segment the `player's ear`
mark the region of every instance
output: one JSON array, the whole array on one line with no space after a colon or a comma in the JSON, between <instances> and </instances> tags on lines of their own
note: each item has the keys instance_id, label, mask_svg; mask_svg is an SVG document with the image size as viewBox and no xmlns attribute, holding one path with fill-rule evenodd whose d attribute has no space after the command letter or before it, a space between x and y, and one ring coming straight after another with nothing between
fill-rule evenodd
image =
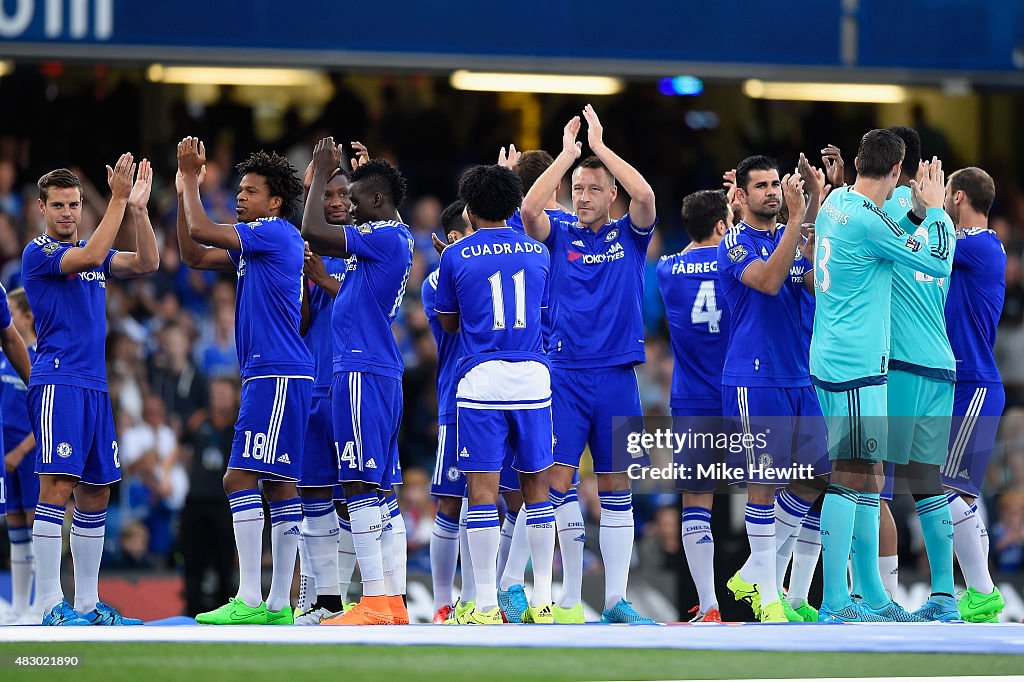
<instances>
[{"instance_id":1,"label":"player's ear","mask_svg":"<svg viewBox=\"0 0 1024 682\"><path fill-rule=\"evenodd\" d=\"M281 197L271 196L269 204L270 211L279 211L282 205L283 201Z\"/></svg>"},{"instance_id":2,"label":"player's ear","mask_svg":"<svg viewBox=\"0 0 1024 682\"><path fill-rule=\"evenodd\" d=\"M859 173L859 157L854 156L854 166L858 173Z\"/></svg>"},{"instance_id":3,"label":"player's ear","mask_svg":"<svg viewBox=\"0 0 1024 682\"><path fill-rule=\"evenodd\" d=\"M374 198L373 203L374 207L380 207L384 202L382 193L374 193Z\"/></svg>"}]
</instances>

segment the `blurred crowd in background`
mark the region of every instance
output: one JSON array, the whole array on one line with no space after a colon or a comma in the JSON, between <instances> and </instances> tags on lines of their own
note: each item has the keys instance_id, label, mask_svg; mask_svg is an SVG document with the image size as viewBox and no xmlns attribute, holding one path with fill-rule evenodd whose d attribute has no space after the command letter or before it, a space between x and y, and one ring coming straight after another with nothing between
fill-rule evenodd
<instances>
[{"instance_id":1,"label":"blurred crowd in background","mask_svg":"<svg viewBox=\"0 0 1024 682\"><path fill-rule=\"evenodd\" d=\"M0 81L0 98L18 105L0 110L0 281L9 290L20 285L22 249L42 231L35 181L43 172L66 165L85 180L85 239L107 205L104 166L124 151L151 158L157 173L150 209L162 246L160 271L148 278L107 284L109 384L116 417L124 479L114 490L108 521L107 567L152 568L180 566L198 542L204 560L231 567L231 517L219 482L228 456L239 391L234 339L234 279L182 266L175 237L174 142L189 133L206 140L209 161L201 194L207 210L216 222L234 223L236 162L259 147L287 154L300 173L311 158L312 142L324 134L367 143L371 155L395 161L409 180L410 197L400 211L415 233L417 249L405 299L394 328L406 361L400 454L405 478L401 505L408 526L410 570L429 570L428 549L435 506L428 492L436 445L436 350L419 297L421 283L438 262L429 236L438 230L441 210L455 197L458 175L472 163L494 163L500 146L518 142L516 115L499 107L497 94L448 92L440 81L430 106L403 99L399 89L386 89L373 107L338 81L335 98L311 121L285 113L284 133L276 140L257 139L252 109L225 97L212 107L174 106L170 124L156 136L144 128L142 93L130 83L98 80L94 86L65 94L48 92L44 81L30 77ZM696 129L683 123L688 104L658 95L653 85L637 85L618 96L596 100L608 144L645 175L657 194L661 224L649 249L644 305L648 363L637 368L646 414L666 416L673 361L654 268L659 258L686 245L678 211L683 197L693 190L721 187L721 174L751 152L775 155L785 169L803 151L814 160L825 143L839 144L847 159L847 181L853 182L852 158L861 134L879 123L874 105L807 105L797 121L761 102L740 130ZM983 495L995 569L1007 572L1024 569L1024 201L1022 187L999 160L957 158L947 137L917 108L908 124L918 127L925 156L940 155L948 170L979 164L995 177L997 193L991 224L1008 250L1007 292L996 353L1007 389L1007 410ZM634 560L649 570L679 570L683 563L677 495L636 495L638 548ZM542 145L557 153L563 123L582 108L583 98L552 96L543 106ZM915 565L924 555L911 503L893 506L901 528L901 559ZM599 520L596 482L584 471L579 496L588 524ZM588 533L588 566L599 567L598 532ZM211 532L221 532L227 553L212 551ZM623 214L628 200L622 192L612 217Z\"/></svg>"}]
</instances>

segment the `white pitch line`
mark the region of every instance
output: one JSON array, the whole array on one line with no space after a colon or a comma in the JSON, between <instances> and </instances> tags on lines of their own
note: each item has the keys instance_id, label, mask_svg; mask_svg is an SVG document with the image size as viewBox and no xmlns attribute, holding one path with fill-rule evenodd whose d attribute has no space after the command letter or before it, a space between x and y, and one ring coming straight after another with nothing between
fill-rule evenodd
<instances>
[{"instance_id":1,"label":"white pitch line","mask_svg":"<svg viewBox=\"0 0 1024 682\"><path fill-rule=\"evenodd\" d=\"M669 627L658 626L546 625L514 625L498 627L448 627L428 625L365 627L289 626L203 626L54 628L37 626L0 627L0 642L214 642L300 644L340 644L454 646L676 649L848 652L931 653L1024 653L1024 627L1012 624L898 624L778 625Z\"/></svg>"}]
</instances>

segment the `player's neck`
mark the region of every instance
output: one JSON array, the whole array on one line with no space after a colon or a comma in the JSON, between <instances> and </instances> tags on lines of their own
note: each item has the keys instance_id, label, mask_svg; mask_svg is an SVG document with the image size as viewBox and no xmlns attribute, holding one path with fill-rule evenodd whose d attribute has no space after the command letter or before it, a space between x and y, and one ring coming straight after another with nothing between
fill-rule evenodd
<instances>
[{"instance_id":1,"label":"player's neck","mask_svg":"<svg viewBox=\"0 0 1024 682\"><path fill-rule=\"evenodd\" d=\"M490 221L478 220L478 223L474 227L475 230L486 229L495 229L507 227L506 221Z\"/></svg>"},{"instance_id":2,"label":"player's neck","mask_svg":"<svg viewBox=\"0 0 1024 682\"><path fill-rule=\"evenodd\" d=\"M742 219L744 223L753 228L759 230L774 233L777 226L778 215L768 216L762 216L749 212L745 212Z\"/></svg>"},{"instance_id":3,"label":"player's neck","mask_svg":"<svg viewBox=\"0 0 1024 682\"><path fill-rule=\"evenodd\" d=\"M853 186L853 190L869 199L879 207L883 205L888 197L888 192L885 180L880 178L869 178L858 176Z\"/></svg>"},{"instance_id":4,"label":"player's neck","mask_svg":"<svg viewBox=\"0 0 1024 682\"><path fill-rule=\"evenodd\" d=\"M580 226L590 230L596 234L605 226L610 222L610 215L605 215L603 219L598 220L588 224L581 221L579 222Z\"/></svg>"},{"instance_id":5,"label":"player's neck","mask_svg":"<svg viewBox=\"0 0 1024 682\"><path fill-rule=\"evenodd\" d=\"M963 229L976 228L989 229L988 220L987 216L969 209L961 208L959 218L956 225L956 229Z\"/></svg>"}]
</instances>

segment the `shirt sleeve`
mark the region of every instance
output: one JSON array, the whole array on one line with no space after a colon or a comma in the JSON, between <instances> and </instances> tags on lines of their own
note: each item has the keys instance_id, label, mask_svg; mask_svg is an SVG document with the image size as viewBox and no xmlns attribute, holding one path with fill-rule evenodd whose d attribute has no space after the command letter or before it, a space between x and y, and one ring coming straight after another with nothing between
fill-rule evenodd
<instances>
[{"instance_id":1,"label":"shirt sleeve","mask_svg":"<svg viewBox=\"0 0 1024 682\"><path fill-rule=\"evenodd\" d=\"M436 318L436 313L435 308L437 284L439 274L439 270L434 270L424 281L421 290L421 300L424 307L424 311L428 319Z\"/></svg>"},{"instance_id":2,"label":"shirt sleeve","mask_svg":"<svg viewBox=\"0 0 1024 682\"><path fill-rule=\"evenodd\" d=\"M116 278L113 274L110 269L110 265L113 258L119 251L111 249L108 253L106 257L102 266L102 270L106 277Z\"/></svg>"},{"instance_id":3,"label":"shirt sleeve","mask_svg":"<svg viewBox=\"0 0 1024 682\"><path fill-rule=\"evenodd\" d=\"M11 326L12 320L6 291L2 285L0 285L0 329L5 329Z\"/></svg>"},{"instance_id":4,"label":"shirt sleeve","mask_svg":"<svg viewBox=\"0 0 1024 682\"><path fill-rule=\"evenodd\" d=\"M48 241L42 244L33 241L26 249L23 255L23 279L57 279L65 277L61 271L60 264L64 254L75 246L62 242Z\"/></svg>"},{"instance_id":5,"label":"shirt sleeve","mask_svg":"<svg viewBox=\"0 0 1024 682\"><path fill-rule=\"evenodd\" d=\"M762 260L757 251L754 244L740 231L730 231L718 246L718 265L719 277L732 277L742 284L742 274L752 263Z\"/></svg>"},{"instance_id":6,"label":"shirt sleeve","mask_svg":"<svg viewBox=\"0 0 1024 682\"><path fill-rule=\"evenodd\" d=\"M344 226L346 237L346 247L348 252L369 260L386 261L396 258L402 249L407 248L406 238L398 231L390 229L371 229L369 225L358 226L352 225Z\"/></svg>"},{"instance_id":7,"label":"shirt sleeve","mask_svg":"<svg viewBox=\"0 0 1024 682\"><path fill-rule=\"evenodd\" d=\"M549 252L553 252L556 246L556 242L562 237L563 227L562 220L545 212L545 215L549 221L550 229L548 236L544 241L543 244L548 248Z\"/></svg>"},{"instance_id":8,"label":"shirt sleeve","mask_svg":"<svg viewBox=\"0 0 1024 682\"><path fill-rule=\"evenodd\" d=\"M659 220L656 215L653 223L649 226L645 227L636 226L628 213L617 221L621 229L628 229L635 239L645 244L649 244Z\"/></svg>"},{"instance_id":9,"label":"shirt sleeve","mask_svg":"<svg viewBox=\"0 0 1024 682\"><path fill-rule=\"evenodd\" d=\"M446 249L442 254L438 271L437 285L434 308L437 313L457 313L459 310L455 288L452 251Z\"/></svg>"},{"instance_id":10,"label":"shirt sleeve","mask_svg":"<svg viewBox=\"0 0 1024 682\"><path fill-rule=\"evenodd\" d=\"M897 223L881 210L866 207L859 212L861 220L865 220L866 244L872 254L907 266L934 277L948 277L951 273L955 243L955 235L951 221L943 209L929 208L923 223L928 233L927 245L909 232L917 226L905 215Z\"/></svg>"},{"instance_id":11,"label":"shirt sleeve","mask_svg":"<svg viewBox=\"0 0 1024 682\"><path fill-rule=\"evenodd\" d=\"M542 308L548 308L550 304L550 287L551 279L550 254L548 257L548 261L545 265L545 277L544 286L542 294L541 305Z\"/></svg>"},{"instance_id":12,"label":"shirt sleeve","mask_svg":"<svg viewBox=\"0 0 1024 682\"><path fill-rule=\"evenodd\" d=\"M283 231L287 226L277 217L264 220L259 220L248 223L238 223L234 226L242 246L241 255L256 255L262 253L275 252L283 250Z\"/></svg>"}]
</instances>

